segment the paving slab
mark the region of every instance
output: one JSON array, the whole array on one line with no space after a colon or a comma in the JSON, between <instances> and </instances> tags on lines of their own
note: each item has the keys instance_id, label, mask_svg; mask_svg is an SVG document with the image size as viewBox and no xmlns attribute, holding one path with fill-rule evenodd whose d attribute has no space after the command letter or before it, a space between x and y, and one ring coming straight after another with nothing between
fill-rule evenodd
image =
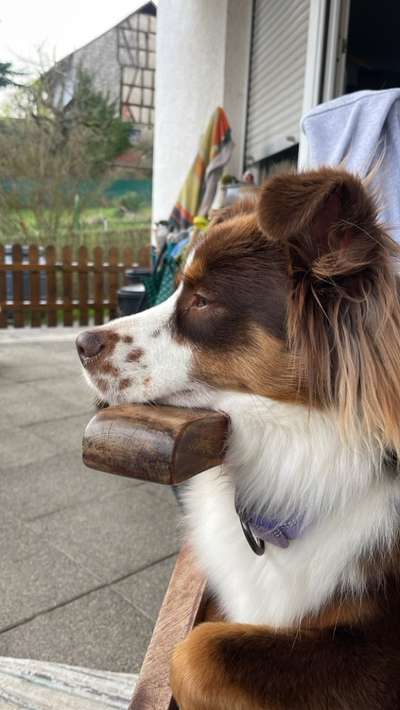
<instances>
[{"instance_id":1,"label":"paving slab","mask_svg":"<svg viewBox=\"0 0 400 710\"><path fill-rule=\"evenodd\" d=\"M62 366L62 375L64 378L69 375L75 376L79 371L79 366L72 363L61 363L54 357L51 362L44 362L43 359L37 362L37 358L28 360L22 364L20 357L16 362L12 363L10 358L6 363L0 359L0 368L1 378L8 381L24 383L29 382L33 383L35 382L39 383L43 380L56 379L60 377L60 363Z\"/></svg>"},{"instance_id":2,"label":"paving slab","mask_svg":"<svg viewBox=\"0 0 400 710\"><path fill-rule=\"evenodd\" d=\"M20 332L0 334L0 521L0 553L2 562L0 580L0 655L19 656L88 666L94 668L131 672L139 669L165 589L169 580L180 539L178 506L170 489L87 469L81 462L81 441L85 426L94 413L93 396L84 379L73 341L79 329L63 334L61 328L56 334L31 332L26 337Z\"/></svg>"},{"instance_id":3,"label":"paving slab","mask_svg":"<svg viewBox=\"0 0 400 710\"><path fill-rule=\"evenodd\" d=\"M109 588L119 593L145 615L154 623L156 622L160 608L176 562L176 554L171 557L152 565L144 570L140 571L113 585Z\"/></svg>"},{"instance_id":4,"label":"paving slab","mask_svg":"<svg viewBox=\"0 0 400 710\"><path fill-rule=\"evenodd\" d=\"M140 485L138 481L91 470L84 466L81 459L81 451L79 446L75 451L67 452L60 447L60 453L41 459L40 454L49 444L35 435L36 448L30 452L33 462L27 465L0 468L0 510L11 512L21 520L28 521L51 514L63 509L107 496ZM26 428L21 435L33 437ZM65 533L69 534L68 521Z\"/></svg>"},{"instance_id":5,"label":"paving slab","mask_svg":"<svg viewBox=\"0 0 400 710\"><path fill-rule=\"evenodd\" d=\"M12 425L18 427L42 421L55 419L92 410L93 398L82 385L82 397L78 399L75 404L64 396L58 394L56 386L52 389L43 385L43 381L39 384L33 383L20 383L8 382L3 379L0 384L1 392L0 427Z\"/></svg>"},{"instance_id":6,"label":"paving slab","mask_svg":"<svg viewBox=\"0 0 400 710\"><path fill-rule=\"evenodd\" d=\"M178 552L179 538L177 530L177 509L169 497L163 502L160 497L155 498L141 484L126 489L114 495L98 499L45 516L30 523L34 531L43 536L43 539L56 546L71 558L92 572L104 582L114 582L120 577L130 574L172 554Z\"/></svg>"},{"instance_id":7,"label":"paving slab","mask_svg":"<svg viewBox=\"0 0 400 710\"><path fill-rule=\"evenodd\" d=\"M10 515L1 514L2 521L0 525L0 558L2 562L14 562L39 553L43 547L43 542L39 534L37 534L26 525L16 520Z\"/></svg>"},{"instance_id":8,"label":"paving slab","mask_svg":"<svg viewBox=\"0 0 400 710\"><path fill-rule=\"evenodd\" d=\"M48 343L53 342L59 343L64 342L73 342L79 333L87 327L77 326L70 327L60 326L49 328L43 325L39 328L26 327L20 328L9 327L0 331L0 345L33 343L42 342Z\"/></svg>"},{"instance_id":9,"label":"paving slab","mask_svg":"<svg viewBox=\"0 0 400 710\"><path fill-rule=\"evenodd\" d=\"M99 584L95 576L61 552L46 544L42 541L41 549L34 554L18 559L2 559L0 581L0 631L18 624L32 616L55 607L91 590Z\"/></svg>"},{"instance_id":10,"label":"paving slab","mask_svg":"<svg viewBox=\"0 0 400 710\"><path fill-rule=\"evenodd\" d=\"M37 344L38 351L41 350L49 362L53 359L58 362L62 362L70 366L74 367L77 372L81 370L81 365L77 354L76 347L74 342L59 342L52 341L48 342L41 342Z\"/></svg>"},{"instance_id":11,"label":"paving slab","mask_svg":"<svg viewBox=\"0 0 400 710\"><path fill-rule=\"evenodd\" d=\"M39 379L48 378L49 376L60 377L59 365L63 365L66 372L78 375L81 371L81 367L74 342L41 342L43 341L14 343L3 345L0 333L0 377L5 377L9 379L23 379L27 381L29 375L35 376Z\"/></svg>"},{"instance_id":12,"label":"paving slab","mask_svg":"<svg viewBox=\"0 0 400 710\"><path fill-rule=\"evenodd\" d=\"M56 441L47 442L37 436L33 433L10 425L8 426L0 421L0 464L1 468L0 473L0 484L1 488L0 503L0 508L5 505L5 500L4 495L7 494L5 477L7 476L8 467L12 467L20 464L25 465L34 463L38 465L51 456L55 455L58 449Z\"/></svg>"},{"instance_id":13,"label":"paving slab","mask_svg":"<svg viewBox=\"0 0 400 710\"><path fill-rule=\"evenodd\" d=\"M78 414L59 419L55 419L51 421L41 422L25 426L23 430L31 433L43 440L52 443L56 442L58 451L73 452L79 452L79 462L82 456L82 440L85 429L89 421L95 413L94 408L83 414Z\"/></svg>"},{"instance_id":14,"label":"paving slab","mask_svg":"<svg viewBox=\"0 0 400 710\"><path fill-rule=\"evenodd\" d=\"M108 589L102 589L86 595L81 598L0 635L0 656L31 657L41 660L122 672L137 672L140 668L152 631L152 623L118 594Z\"/></svg>"},{"instance_id":15,"label":"paving slab","mask_svg":"<svg viewBox=\"0 0 400 710\"><path fill-rule=\"evenodd\" d=\"M28 386L34 387L40 397L45 397L50 401L54 398L58 401L64 403L64 416L66 416L87 411L94 411L96 396L93 390L90 389L85 380L82 372L80 370L76 375L65 377L65 376L50 380L46 379L32 383Z\"/></svg>"},{"instance_id":16,"label":"paving slab","mask_svg":"<svg viewBox=\"0 0 400 710\"><path fill-rule=\"evenodd\" d=\"M51 357L65 359L67 353L72 364L77 356L75 344L72 340L68 341L55 341L35 340L4 342L0 330L0 362L8 362L12 355L19 354L20 365L29 362L29 358L37 359L41 361L47 360Z\"/></svg>"}]
</instances>

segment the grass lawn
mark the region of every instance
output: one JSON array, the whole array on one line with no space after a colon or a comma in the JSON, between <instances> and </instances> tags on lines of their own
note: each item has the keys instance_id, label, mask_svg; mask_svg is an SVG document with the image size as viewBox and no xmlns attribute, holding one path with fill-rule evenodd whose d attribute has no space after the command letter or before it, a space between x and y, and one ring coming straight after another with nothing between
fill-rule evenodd
<instances>
[{"instance_id":1,"label":"grass lawn","mask_svg":"<svg viewBox=\"0 0 400 710\"><path fill-rule=\"evenodd\" d=\"M74 224L70 214L63 225L59 228L56 235L47 234L47 230L38 230L36 218L31 210L25 209L10 215L10 219L0 220L0 244L10 244L14 243L46 245L53 244L60 248L65 245L70 245L78 247L82 245L87 246L91 251L96 245L106 249L113 245L120 249L131 247L136 254L142 246L149 243L151 235L151 205L142 206L135 212L125 212L118 207L108 206L93 207L83 210ZM42 217L46 220L46 213Z\"/></svg>"}]
</instances>

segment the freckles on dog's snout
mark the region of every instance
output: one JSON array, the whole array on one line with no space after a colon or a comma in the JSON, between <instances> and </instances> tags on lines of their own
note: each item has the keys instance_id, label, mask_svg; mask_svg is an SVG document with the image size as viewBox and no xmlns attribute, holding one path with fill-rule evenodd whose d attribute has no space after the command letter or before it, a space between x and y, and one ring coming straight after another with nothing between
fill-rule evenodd
<instances>
[{"instance_id":1,"label":"freckles on dog's snout","mask_svg":"<svg viewBox=\"0 0 400 710\"><path fill-rule=\"evenodd\" d=\"M108 360L101 365L101 371L105 374L110 375L116 377L118 376L120 372L119 368L115 366Z\"/></svg>"},{"instance_id":2,"label":"freckles on dog's snout","mask_svg":"<svg viewBox=\"0 0 400 710\"><path fill-rule=\"evenodd\" d=\"M108 381L103 378L99 377L95 379L95 381L96 385L101 392L105 393L107 391L108 385Z\"/></svg>"},{"instance_id":3,"label":"freckles on dog's snout","mask_svg":"<svg viewBox=\"0 0 400 710\"><path fill-rule=\"evenodd\" d=\"M123 378L119 381L118 386L118 388L121 390L128 388L132 383L132 382L131 378Z\"/></svg>"},{"instance_id":4,"label":"freckles on dog's snout","mask_svg":"<svg viewBox=\"0 0 400 710\"><path fill-rule=\"evenodd\" d=\"M140 360L144 354L144 350L142 348L138 347L134 348L128 353L126 358L127 362L136 362Z\"/></svg>"}]
</instances>

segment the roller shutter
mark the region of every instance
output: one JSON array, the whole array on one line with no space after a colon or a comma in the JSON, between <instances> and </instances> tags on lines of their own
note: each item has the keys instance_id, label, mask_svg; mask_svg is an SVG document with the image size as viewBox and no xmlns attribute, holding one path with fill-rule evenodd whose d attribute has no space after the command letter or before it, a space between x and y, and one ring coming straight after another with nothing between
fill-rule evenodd
<instances>
[{"instance_id":1,"label":"roller shutter","mask_svg":"<svg viewBox=\"0 0 400 710\"><path fill-rule=\"evenodd\" d=\"M255 0L252 37L246 141L246 163L257 162L292 145L299 141L299 123L303 108L308 33L310 13L310 0Z\"/></svg>"}]
</instances>

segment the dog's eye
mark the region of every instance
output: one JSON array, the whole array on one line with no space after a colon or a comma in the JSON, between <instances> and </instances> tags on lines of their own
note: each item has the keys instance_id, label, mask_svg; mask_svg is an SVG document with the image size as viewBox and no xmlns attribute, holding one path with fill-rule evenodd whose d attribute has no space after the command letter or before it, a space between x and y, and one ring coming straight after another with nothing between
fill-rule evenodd
<instances>
[{"instance_id":1,"label":"dog's eye","mask_svg":"<svg viewBox=\"0 0 400 710\"><path fill-rule=\"evenodd\" d=\"M202 309L206 308L209 304L209 302L207 298L201 294L197 293L195 293L192 300L191 306L197 309Z\"/></svg>"}]
</instances>

